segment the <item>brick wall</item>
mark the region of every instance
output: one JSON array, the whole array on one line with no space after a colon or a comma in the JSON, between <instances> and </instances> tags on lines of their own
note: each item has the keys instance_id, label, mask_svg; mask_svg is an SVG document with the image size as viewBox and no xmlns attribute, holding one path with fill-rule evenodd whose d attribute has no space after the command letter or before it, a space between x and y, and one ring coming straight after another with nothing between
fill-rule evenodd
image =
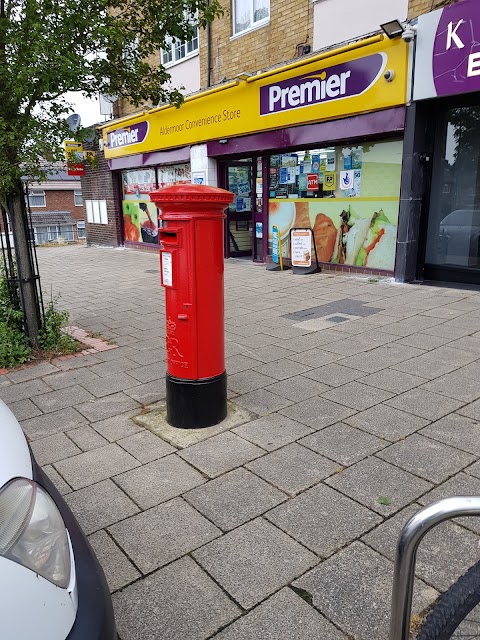
<instances>
[{"instance_id":1,"label":"brick wall","mask_svg":"<svg viewBox=\"0 0 480 640\"><path fill-rule=\"evenodd\" d=\"M85 176L81 178L82 191L84 203L87 245L121 246L120 210L121 204L115 177L108 167L107 161L98 147L98 142L89 144L85 143L83 148L96 151L98 163L97 167L85 166ZM85 200L106 200L108 224L96 224L87 222L87 217L85 207Z\"/></svg>"},{"instance_id":2,"label":"brick wall","mask_svg":"<svg viewBox=\"0 0 480 640\"><path fill-rule=\"evenodd\" d=\"M410 19L416 17L420 15L451 4L455 4L458 0L409 0L409 4L408 17Z\"/></svg>"},{"instance_id":3,"label":"brick wall","mask_svg":"<svg viewBox=\"0 0 480 640\"><path fill-rule=\"evenodd\" d=\"M45 189L46 207L32 207L33 211L69 211L75 219L82 221L84 218L84 211L82 206L75 206L74 199L74 190L52 190L52 191ZM81 185L79 181L75 190L81 191Z\"/></svg>"},{"instance_id":4,"label":"brick wall","mask_svg":"<svg viewBox=\"0 0 480 640\"><path fill-rule=\"evenodd\" d=\"M252 73L295 58L297 45L307 43L312 45L313 22L313 5L311 0L270 0L270 22L265 26L230 40L233 33L231 3L227 0L223 0L224 16L215 20L211 26L211 60L212 66L211 83L215 84L225 79L230 80L237 74L244 71ZM207 88L207 33L202 31L200 41L201 88Z\"/></svg>"}]
</instances>

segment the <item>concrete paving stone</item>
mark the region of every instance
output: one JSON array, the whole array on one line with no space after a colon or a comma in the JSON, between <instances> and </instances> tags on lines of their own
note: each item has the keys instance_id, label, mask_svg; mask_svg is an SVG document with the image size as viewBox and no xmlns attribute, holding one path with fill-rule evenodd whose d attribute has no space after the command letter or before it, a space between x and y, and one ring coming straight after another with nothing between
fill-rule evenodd
<instances>
[{"instance_id":1,"label":"concrete paving stone","mask_svg":"<svg viewBox=\"0 0 480 640\"><path fill-rule=\"evenodd\" d=\"M139 351L139 350L134 353L130 354L126 360L131 361L140 365L147 365L154 364L161 361L164 361L165 357L165 351L163 347L163 340L162 343L162 348L151 348L147 351ZM161 321L163 327L163 317ZM157 321L160 323L160 320Z\"/></svg>"},{"instance_id":2,"label":"concrete paving stone","mask_svg":"<svg viewBox=\"0 0 480 640\"><path fill-rule=\"evenodd\" d=\"M359 411L364 410L382 402L387 399L394 397L392 393L353 381L322 394L322 397Z\"/></svg>"},{"instance_id":3,"label":"concrete paving stone","mask_svg":"<svg viewBox=\"0 0 480 640\"><path fill-rule=\"evenodd\" d=\"M166 379L162 379L143 384L139 384L129 389L124 389L124 393L142 405L147 406L163 399L166 397Z\"/></svg>"},{"instance_id":4,"label":"concrete paving stone","mask_svg":"<svg viewBox=\"0 0 480 640\"><path fill-rule=\"evenodd\" d=\"M130 500L126 494L108 479L66 495L66 500L80 524L85 534L89 534L122 520L139 512L139 508Z\"/></svg>"},{"instance_id":5,"label":"concrete paving stone","mask_svg":"<svg viewBox=\"0 0 480 640\"><path fill-rule=\"evenodd\" d=\"M418 434L413 434L405 439L377 453L377 456L431 482L437 484L445 480L474 461L475 457L469 454Z\"/></svg>"},{"instance_id":6,"label":"concrete paving stone","mask_svg":"<svg viewBox=\"0 0 480 640\"><path fill-rule=\"evenodd\" d=\"M323 383L331 387L337 387L357 379L365 375L364 373L358 370L345 366L338 362L334 362L309 371L304 374L307 378ZM346 364L348 359L344 360ZM302 398L298 398L300 401Z\"/></svg>"},{"instance_id":7,"label":"concrete paving stone","mask_svg":"<svg viewBox=\"0 0 480 640\"><path fill-rule=\"evenodd\" d=\"M255 366L255 371L273 378L277 380L284 380L300 374L302 374L311 369L311 367L294 361L291 359L283 359L277 361L268 363L263 365L259 365Z\"/></svg>"},{"instance_id":8,"label":"concrete paving stone","mask_svg":"<svg viewBox=\"0 0 480 640\"><path fill-rule=\"evenodd\" d=\"M384 404L380 404L365 410L343 420L350 425L389 441L394 442L404 438L428 424L428 420L421 418Z\"/></svg>"},{"instance_id":9,"label":"concrete paving stone","mask_svg":"<svg viewBox=\"0 0 480 640\"><path fill-rule=\"evenodd\" d=\"M418 502L423 505L427 505L437 500L445 498L450 498L456 496L480 496L480 479L462 472L460 472L442 484L418 499ZM453 520L463 526L480 535L480 519L475 516L460 518Z\"/></svg>"},{"instance_id":10,"label":"concrete paving stone","mask_svg":"<svg viewBox=\"0 0 480 640\"><path fill-rule=\"evenodd\" d=\"M275 414L257 419L235 428L233 432L268 451L273 451L308 434L313 433L312 429L292 420L287 417L280 414Z\"/></svg>"},{"instance_id":11,"label":"concrete paving stone","mask_svg":"<svg viewBox=\"0 0 480 640\"><path fill-rule=\"evenodd\" d=\"M248 614L240 618L215 636L215 640L285 640L329 640L346 640L346 636L338 630L319 613L289 588L283 588Z\"/></svg>"},{"instance_id":12,"label":"concrete paving stone","mask_svg":"<svg viewBox=\"0 0 480 640\"><path fill-rule=\"evenodd\" d=\"M37 463L41 466L53 463L63 459L71 457L83 451L77 446L63 433L57 433L34 441L31 445Z\"/></svg>"},{"instance_id":13,"label":"concrete paving stone","mask_svg":"<svg viewBox=\"0 0 480 640\"><path fill-rule=\"evenodd\" d=\"M86 423L85 417L71 407L67 408L36 417L21 421L22 428L25 434L30 441L60 432L64 432L77 427Z\"/></svg>"},{"instance_id":14,"label":"concrete paving stone","mask_svg":"<svg viewBox=\"0 0 480 640\"><path fill-rule=\"evenodd\" d=\"M247 370L252 369L258 365L259 361L253 358L245 356L241 354L237 354L230 356L226 357L225 361L227 374L231 375L242 372Z\"/></svg>"},{"instance_id":15,"label":"concrete paving stone","mask_svg":"<svg viewBox=\"0 0 480 640\"><path fill-rule=\"evenodd\" d=\"M140 573L105 531L101 530L89 536L88 539L104 571L110 591L113 592L122 588L141 577Z\"/></svg>"},{"instance_id":16,"label":"concrete paving stone","mask_svg":"<svg viewBox=\"0 0 480 640\"><path fill-rule=\"evenodd\" d=\"M136 386L140 383L132 376L122 372L118 372L110 376L99 377L93 380L86 381L82 383L82 386L90 392L94 397L99 398Z\"/></svg>"},{"instance_id":17,"label":"concrete paving stone","mask_svg":"<svg viewBox=\"0 0 480 640\"><path fill-rule=\"evenodd\" d=\"M395 342L373 349L367 353L363 353L352 356L347 359L345 363L350 367L368 373L374 373L388 367L392 367L397 364L416 356L423 354L423 350L405 346L399 345Z\"/></svg>"},{"instance_id":18,"label":"concrete paving stone","mask_svg":"<svg viewBox=\"0 0 480 640\"><path fill-rule=\"evenodd\" d=\"M477 356L477 354L468 353L459 349L452 349L449 344L430 351L418 357L394 366L395 369L430 379L438 378L454 371L459 368L472 362Z\"/></svg>"},{"instance_id":19,"label":"concrete paving stone","mask_svg":"<svg viewBox=\"0 0 480 640\"><path fill-rule=\"evenodd\" d=\"M475 329L463 327L451 323L455 321L447 321L442 323L443 324L426 329L423 330L423 334L424 333L438 337L443 337L448 338L452 341L466 336L474 333Z\"/></svg>"},{"instance_id":20,"label":"concrete paving stone","mask_svg":"<svg viewBox=\"0 0 480 640\"><path fill-rule=\"evenodd\" d=\"M299 353L296 353L290 357L290 359L301 364L316 368L322 365L327 365L338 360L343 359L343 355L335 353L329 352L322 348L316 348L311 350Z\"/></svg>"},{"instance_id":21,"label":"concrete paving stone","mask_svg":"<svg viewBox=\"0 0 480 640\"><path fill-rule=\"evenodd\" d=\"M230 532L193 553L195 559L245 610L250 608L301 575L318 562L318 558L273 525L259 518Z\"/></svg>"},{"instance_id":22,"label":"concrete paving stone","mask_svg":"<svg viewBox=\"0 0 480 640\"><path fill-rule=\"evenodd\" d=\"M471 336L468 336L455 340L449 343L449 347L464 350L470 353L478 354L476 355L480 357L480 338Z\"/></svg>"},{"instance_id":23,"label":"concrete paving stone","mask_svg":"<svg viewBox=\"0 0 480 640\"><path fill-rule=\"evenodd\" d=\"M42 415L42 412L34 405L32 401L28 399L23 400L9 403L9 408L14 414L16 418L20 421L35 417Z\"/></svg>"},{"instance_id":24,"label":"concrete paving stone","mask_svg":"<svg viewBox=\"0 0 480 640\"><path fill-rule=\"evenodd\" d=\"M94 354L83 355L77 356L71 359L66 360L62 360L54 359L54 363L57 368L63 371L71 370L79 368L87 367L102 362L104 354L114 352L119 350L114 349L106 352L102 352L102 359L100 359L99 354L92 355Z\"/></svg>"},{"instance_id":25,"label":"concrete paving stone","mask_svg":"<svg viewBox=\"0 0 480 640\"><path fill-rule=\"evenodd\" d=\"M175 448L154 434L148 431L142 431L117 441L118 444L132 455L143 464L148 463L165 456L176 451Z\"/></svg>"},{"instance_id":26,"label":"concrete paving stone","mask_svg":"<svg viewBox=\"0 0 480 640\"><path fill-rule=\"evenodd\" d=\"M345 545L380 523L382 518L369 509L362 506L335 490L320 484L310 489L266 514L267 519L318 555L324 558L329 556Z\"/></svg>"},{"instance_id":27,"label":"concrete paving stone","mask_svg":"<svg viewBox=\"0 0 480 640\"><path fill-rule=\"evenodd\" d=\"M354 410L321 397L313 397L282 410L281 413L316 430L318 430L342 420L354 414Z\"/></svg>"},{"instance_id":28,"label":"concrete paving stone","mask_svg":"<svg viewBox=\"0 0 480 640\"><path fill-rule=\"evenodd\" d=\"M94 396L85 389L79 385L75 385L67 388L49 392L32 398L33 402L38 406L40 410L46 413L63 409L68 407L72 407L81 403L95 400Z\"/></svg>"},{"instance_id":29,"label":"concrete paving stone","mask_svg":"<svg viewBox=\"0 0 480 640\"><path fill-rule=\"evenodd\" d=\"M400 337L404 337L418 332L427 330L446 321L442 318L431 318L419 315L416 315L411 317L400 320L398 322L385 325L382 329L382 331L396 335Z\"/></svg>"},{"instance_id":30,"label":"concrete paving stone","mask_svg":"<svg viewBox=\"0 0 480 640\"><path fill-rule=\"evenodd\" d=\"M62 371L52 374L45 377L45 380L52 389L58 390L78 385L87 382L91 382L99 379L99 375L93 371L94 367L86 367L84 368L74 369L66 371ZM104 366L102 365L94 365L97 366Z\"/></svg>"},{"instance_id":31,"label":"concrete paving stone","mask_svg":"<svg viewBox=\"0 0 480 640\"><path fill-rule=\"evenodd\" d=\"M245 354L249 357L253 358L261 362L267 363L287 358L294 355L295 352L285 347L274 344L270 344L262 347L249 348L249 351Z\"/></svg>"},{"instance_id":32,"label":"concrete paving stone","mask_svg":"<svg viewBox=\"0 0 480 640\"><path fill-rule=\"evenodd\" d=\"M65 495L73 490L71 488L54 468L52 465L45 465L42 469L53 483L61 495Z\"/></svg>"},{"instance_id":33,"label":"concrete paving stone","mask_svg":"<svg viewBox=\"0 0 480 640\"><path fill-rule=\"evenodd\" d=\"M348 466L388 446L389 442L343 423L337 423L305 437L298 441L298 443L343 465Z\"/></svg>"},{"instance_id":34,"label":"concrete paving stone","mask_svg":"<svg viewBox=\"0 0 480 640\"><path fill-rule=\"evenodd\" d=\"M429 391L423 388L409 390L408 391L389 400L385 401L386 405L405 411L412 414L432 421L437 420L451 412L455 411L462 406L462 402Z\"/></svg>"},{"instance_id":35,"label":"concrete paving stone","mask_svg":"<svg viewBox=\"0 0 480 640\"><path fill-rule=\"evenodd\" d=\"M457 413L453 413L446 416L422 429L421 434L429 437L448 445L475 455L480 457L480 425L477 421Z\"/></svg>"},{"instance_id":36,"label":"concrete paving stone","mask_svg":"<svg viewBox=\"0 0 480 640\"><path fill-rule=\"evenodd\" d=\"M179 452L179 456L211 478L218 476L264 454L265 451L232 432L225 432L214 436L204 441L186 448Z\"/></svg>"},{"instance_id":37,"label":"concrete paving stone","mask_svg":"<svg viewBox=\"0 0 480 640\"><path fill-rule=\"evenodd\" d=\"M108 529L115 540L127 555L144 574L148 573L171 562L213 540L220 535L221 531L182 499L178 497L113 525Z\"/></svg>"},{"instance_id":38,"label":"concrete paving stone","mask_svg":"<svg viewBox=\"0 0 480 640\"><path fill-rule=\"evenodd\" d=\"M397 341L397 344L419 348L426 350L436 349L438 347L452 342L452 338L448 337L440 337L419 332L403 338Z\"/></svg>"},{"instance_id":39,"label":"concrete paving stone","mask_svg":"<svg viewBox=\"0 0 480 640\"><path fill-rule=\"evenodd\" d=\"M128 375L142 383L147 383L165 378L166 372L166 363L162 361L158 361L152 364L141 366L129 371ZM124 387L125 388L129 388L135 385L131 384Z\"/></svg>"},{"instance_id":40,"label":"concrete paving stone","mask_svg":"<svg viewBox=\"0 0 480 640\"><path fill-rule=\"evenodd\" d=\"M228 331L225 334L225 358L238 355L243 353L245 349L244 345L238 343L236 340L238 337L233 334L229 334Z\"/></svg>"},{"instance_id":41,"label":"concrete paving stone","mask_svg":"<svg viewBox=\"0 0 480 640\"><path fill-rule=\"evenodd\" d=\"M287 498L285 494L245 469L241 468L228 473L184 494L184 498L201 513L224 531L228 531L262 514L266 511L276 506Z\"/></svg>"},{"instance_id":42,"label":"concrete paving stone","mask_svg":"<svg viewBox=\"0 0 480 640\"><path fill-rule=\"evenodd\" d=\"M428 381L426 378L424 378L395 370L387 368L375 373L363 377L358 381L363 384L367 384L376 388L397 394L403 393Z\"/></svg>"},{"instance_id":43,"label":"concrete paving stone","mask_svg":"<svg viewBox=\"0 0 480 640\"><path fill-rule=\"evenodd\" d=\"M294 587L312 595L314 607L344 631L351 638L358 640L379 640L388 637L390 619L391 589L393 574L393 563L360 542L353 542L352 544L324 562L294 583ZM434 601L438 594L434 589L417 580L415 583L412 612L416 615Z\"/></svg>"},{"instance_id":44,"label":"concrete paving stone","mask_svg":"<svg viewBox=\"0 0 480 640\"><path fill-rule=\"evenodd\" d=\"M239 616L241 611L224 593L198 566L191 558L187 557L179 560L115 594L113 600L117 627L122 640L151 640L155 639L170 640L205 640Z\"/></svg>"},{"instance_id":45,"label":"concrete paving stone","mask_svg":"<svg viewBox=\"0 0 480 640\"><path fill-rule=\"evenodd\" d=\"M416 575L424 580L440 591L444 591L470 567L478 561L478 548L480 539L477 535L459 526L453 522L446 522L436 526L424 537L419 546L417 554ZM391 560L395 560L396 545L401 530L411 517L421 509L418 505L410 505L365 536L362 540L379 552L386 556Z\"/></svg>"},{"instance_id":46,"label":"concrete paving stone","mask_svg":"<svg viewBox=\"0 0 480 640\"><path fill-rule=\"evenodd\" d=\"M258 389L237 397L236 396L235 402L242 407L258 415L267 415L293 404L292 401L284 399L277 395L263 389Z\"/></svg>"},{"instance_id":47,"label":"concrete paving stone","mask_svg":"<svg viewBox=\"0 0 480 640\"><path fill-rule=\"evenodd\" d=\"M466 402L471 402L480 398L480 363L476 362L458 369L452 373L443 376L422 386L423 389L437 393Z\"/></svg>"},{"instance_id":48,"label":"concrete paving stone","mask_svg":"<svg viewBox=\"0 0 480 640\"><path fill-rule=\"evenodd\" d=\"M108 441L88 425L85 425L66 432L69 438L83 451L87 451L107 445Z\"/></svg>"},{"instance_id":49,"label":"concrete paving stone","mask_svg":"<svg viewBox=\"0 0 480 640\"><path fill-rule=\"evenodd\" d=\"M105 420L108 418L122 414L132 410L140 408L140 404L122 392L120 392L77 405L76 409L92 423Z\"/></svg>"},{"instance_id":50,"label":"concrete paving stone","mask_svg":"<svg viewBox=\"0 0 480 640\"><path fill-rule=\"evenodd\" d=\"M12 372L8 374L8 379L12 382L19 383L46 376L51 373L58 372L58 368L54 365L47 361L43 361Z\"/></svg>"},{"instance_id":51,"label":"concrete paving stone","mask_svg":"<svg viewBox=\"0 0 480 640\"><path fill-rule=\"evenodd\" d=\"M339 465L296 443L292 443L265 456L247 464L245 467L290 495L295 495L319 482L336 471Z\"/></svg>"},{"instance_id":52,"label":"concrete paving stone","mask_svg":"<svg viewBox=\"0 0 480 640\"><path fill-rule=\"evenodd\" d=\"M130 412L119 415L115 415L104 420L93 423L91 427L111 443L139 432L144 431L142 427L134 423L131 418L137 412Z\"/></svg>"},{"instance_id":53,"label":"concrete paving stone","mask_svg":"<svg viewBox=\"0 0 480 640\"><path fill-rule=\"evenodd\" d=\"M375 457L370 457L359 462L339 473L325 480L328 485L342 492L380 514L386 516L391 515L432 488L432 484Z\"/></svg>"},{"instance_id":54,"label":"concrete paving stone","mask_svg":"<svg viewBox=\"0 0 480 640\"><path fill-rule=\"evenodd\" d=\"M144 510L171 499L205 482L205 478L189 465L177 456L173 454L117 476L114 481Z\"/></svg>"},{"instance_id":55,"label":"concrete paving stone","mask_svg":"<svg viewBox=\"0 0 480 640\"><path fill-rule=\"evenodd\" d=\"M249 370L230 375L228 377L227 381L229 389L239 394L244 394L257 389L264 387L276 381L274 378L258 373L259 372Z\"/></svg>"},{"instance_id":56,"label":"concrete paving stone","mask_svg":"<svg viewBox=\"0 0 480 640\"><path fill-rule=\"evenodd\" d=\"M108 377L118 373L122 373L137 368L139 364L130 359L125 357L120 358L98 364L89 367L89 371L100 377Z\"/></svg>"},{"instance_id":57,"label":"concrete paving stone","mask_svg":"<svg viewBox=\"0 0 480 640\"><path fill-rule=\"evenodd\" d=\"M307 399L328 390L331 387L306 377L300 375L284 380L275 382L266 387L266 390L269 391L293 401L298 401ZM306 371L306 375L310 374Z\"/></svg>"},{"instance_id":58,"label":"concrete paving stone","mask_svg":"<svg viewBox=\"0 0 480 640\"><path fill-rule=\"evenodd\" d=\"M0 387L0 397L7 405L43 394L51 391L51 389L43 380L36 379Z\"/></svg>"},{"instance_id":59,"label":"concrete paving stone","mask_svg":"<svg viewBox=\"0 0 480 640\"><path fill-rule=\"evenodd\" d=\"M116 444L108 444L110 445L79 454L71 458L56 463L55 467L71 486L75 489L80 489L121 473L139 465L138 461Z\"/></svg>"}]
</instances>

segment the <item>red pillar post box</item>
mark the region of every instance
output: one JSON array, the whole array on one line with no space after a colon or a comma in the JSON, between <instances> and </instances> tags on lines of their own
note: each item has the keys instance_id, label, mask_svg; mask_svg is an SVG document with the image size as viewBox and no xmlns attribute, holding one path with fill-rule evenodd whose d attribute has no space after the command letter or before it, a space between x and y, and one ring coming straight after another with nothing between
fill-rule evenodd
<instances>
[{"instance_id":1,"label":"red pillar post box","mask_svg":"<svg viewBox=\"0 0 480 640\"><path fill-rule=\"evenodd\" d=\"M223 241L225 209L235 198L231 192L208 186L189 184L185 185L172 185L151 193L150 198L161 211L160 215L163 225L159 230L161 282L166 294L166 336L167 370L166 382L167 422L172 426L180 428L201 428L215 425L225 418L227 413L227 389L224 350L224 266Z\"/></svg>"}]
</instances>

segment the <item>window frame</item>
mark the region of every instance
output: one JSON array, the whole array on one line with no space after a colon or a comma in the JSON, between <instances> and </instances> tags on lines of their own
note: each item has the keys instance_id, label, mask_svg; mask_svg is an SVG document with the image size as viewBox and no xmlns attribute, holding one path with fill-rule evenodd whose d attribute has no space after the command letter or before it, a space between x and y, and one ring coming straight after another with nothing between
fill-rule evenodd
<instances>
[{"instance_id":1,"label":"window frame","mask_svg":"<svg viewBox=\"0 0 480 640\"><path fill-rule=\"evenodd\" d=\"M239 31L236 31L236 0L232 0L232 36L229 40L233 40L239 37L264 26L270 23L270 0L265 0L268 4L268 16L259 20L254 21L254 4L255 0L248 0L250 4L250 23L248 27Z\"/></svg>"},{"instance_id":2,"label":"window frame","mask_svg":"<svg viewBox=\"0 0 480 640\"><path fill-rule=\"evenodd\" d=\"M74 200L74 205L77 206L83 206L83 195L81 190L74 190L73 194ZM81 202L79 202L78 203L77 198L79 195L80 197Z\"/></svg>"},{"instance_id":3,"label":"window frame","mask_svg":"<svg viewBox=\"0 0 480 640\"><path fill-rule=\"evenodd\" d=\"M77 234L77 238L80 239L86 239L86 225L85 221L78 221L76 222Z\"/></svg>"},{"instance_id":4,"label":"window frame","mask_svg":"<svg viewBox=\"0 0 480 640\"><path fill-rule=\"evenodd\" d=\"M167 49L161 48L160 53L160 60L163 67L168 68L187 60L199 54L199 30L196 26L196 35L188 41L180 40L176 38L171 38L168 44L169 48ZM177 57L176 52L179 51L183 51L184 55ZM164 55L168 53L169 61L164 61ZM195 46L190 51L188 51L189 46ZM196 45L192 44L196 42Z\"/></svg>"},{"instance_id":5,"label":"window frame","mask_svg":"<svg viewBox=\"0 0 480 640\"><path fill-rule=\"evenodd\" d=\"M28 204L30 208L45 208L46 206L46 194L45 190L39 189L29 189L27 194ZM30 199L32 197L40 197L43 196L43 204L33 204Z\"/></svg>"}]
</instances>

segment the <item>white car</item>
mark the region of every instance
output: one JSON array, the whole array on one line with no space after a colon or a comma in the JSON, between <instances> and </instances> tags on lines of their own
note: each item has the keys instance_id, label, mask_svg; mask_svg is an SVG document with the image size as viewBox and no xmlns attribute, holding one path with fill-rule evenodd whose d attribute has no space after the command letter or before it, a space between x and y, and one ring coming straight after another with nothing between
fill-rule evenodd
<instances>
[{"instance_id":1,"label":"white car","mask_svg":"<svg viewBox=\"0 0 480 640\"><path fill-rule=\"evenodd\" d=\"M18 421L5 404L0 399L0 638L6 640L105 640L113 640L117 638L110 594L103 572L86 538L66 503L35 461Z\"/></svg>"}]
</instances>

